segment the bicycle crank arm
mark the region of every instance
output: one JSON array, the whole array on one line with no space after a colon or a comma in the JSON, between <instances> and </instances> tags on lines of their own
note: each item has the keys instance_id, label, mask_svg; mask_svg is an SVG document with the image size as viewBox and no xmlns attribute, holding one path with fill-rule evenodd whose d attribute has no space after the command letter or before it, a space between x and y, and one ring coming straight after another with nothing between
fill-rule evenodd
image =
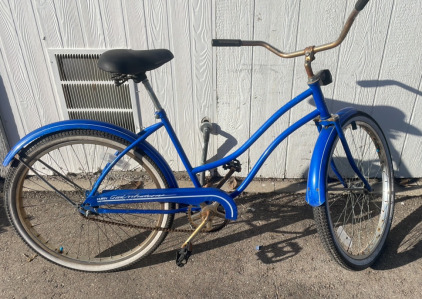
<instances>
[{"instance_id":1,"label":"bicycle crank arm","mask_svg":"<svg viewBox=\"0 0 422 299\"><path fill-rule=\"evenodd\" d=\"M211 213L208 209L207 211L204 212L204 218L202 222L196 229L189 237L182 246L182 248L185 248L191 241L200 231L208 221Z\"/></svg>"},{"instance_id":2,"label":"bicycle crank arm","mask_svg":"<svg viewBox=\"0 0 422 299\"><path fill-rule=\"evenodd\" d=\"M203 221L188 238L182 246L180 250L177 251L176 256L176 263L179 267L183 267L188 261L188 260L192 253L192 240L201 230L206 224L209 220L211 211L210 210L206 210L202 212L201 213L203 217Z\"/></svg>"}]
</instances>

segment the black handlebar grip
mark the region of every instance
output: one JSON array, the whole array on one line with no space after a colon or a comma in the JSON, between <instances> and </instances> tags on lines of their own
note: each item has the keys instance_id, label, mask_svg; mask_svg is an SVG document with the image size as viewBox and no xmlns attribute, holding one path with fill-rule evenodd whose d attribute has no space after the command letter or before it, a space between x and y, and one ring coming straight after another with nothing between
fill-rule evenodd
<instances>
[{"instance_id":1,"label":"black handlebar grip","mask_svg":"<svg viewBox=\"0 0 422 299\"><path fill-rule=\"evenodd\" d=\"M358 12L359 11L363 10L366 5L369 1L370 0L358 0L358 1L355 6L355 8Z\"/></svg>"},{"instance_id":2,"label":"black handlebar grip","mask_svg":"<svg viewBox=\"0 0 422 299\"><path fill-rule=\"evenodd\" d=\"M212 42L212 46L215 47L238 47L242 46L242 42L241 40L227 39L213 39Z\"/></svg>"}]
</instances>

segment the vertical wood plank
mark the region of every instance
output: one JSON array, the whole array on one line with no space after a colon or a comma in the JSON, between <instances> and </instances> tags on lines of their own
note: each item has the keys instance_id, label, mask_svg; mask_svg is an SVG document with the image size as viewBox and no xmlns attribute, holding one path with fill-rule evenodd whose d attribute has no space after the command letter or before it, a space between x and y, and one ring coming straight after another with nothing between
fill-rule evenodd
<instances>
[{"instance_id":1,"label":"vertical wood plank","mask_svg":"<svg viewBox=\"0 0 422 299\"><path fill-rule=\"evenodd\" d=\"M24 121L23 123L21 112L17 104L17 98L14 91L14 87L9 78L13 76L8 73L6 66L6 62L3 57L3 45L0 39L0 98L5 100L0 101L0 113L2 120L3 126L5 133L9 145L13 145L19 141L19 136L23 136L25 134Z\"/></svg>"},{"instance_id":2,"label":"vertical wood plank","mask_svg":"<svg viewBox=\"0 0 422 299\"><path fill-rule=\"evenodd\" d=\"M303 49L309 46L324 44L335 40L339 35L344 22L345 3L341 1L324 0L320 1L302 0L300 3L300 12L298 20L298 26L296 46L290 50L299 49ZM306 178L314 145L318 136L317 129L313 123L308 123L288 138L287 157L284 176L288 178ZM322 53L315 54L316 60L311 64L315 73L322 69L329 68L335 77L339 47ZM299 57L295 59L295 65L293 75L293 88L290 98L294 97L305 90L309 88L307 84L307 76L304 67L304 57ZM301 103L290 111L289 118L289 124L291 125L316 108L311 98ZM332 97L333 84L322 88L326 97Z\"/></svg>"},{"instance_id":3,"label":"vertical wood plank","mask_svg":"<svg viewBox=\"0 0 422 299\"><path fill-rule=\"evenodd\" d=\"M42 31L45 48L63 48L63 43L58 17L56 13L55 5L53 0L33 0L36 10L38 17L38 22ZM43 21L48 19L48 22Z\"/></svg>"},{"instance_id":4,"label":"vertical wood plank","mask_svg":"<svg viewBox=\"0 0 422 299\"><path fill-rule=\"evenodd\" d=\"M126 28L127 44L128 48L139 50L144 50L148 49L147 34L147 26L145 18L144 1L134 0L126 0L122 3L123 5L123 9L125 13L126 17Z\"/></svg>"},{"instance_id":5,"label":"vertical wood plank","mask_svg":"<svg viewBox=\"0 0 422 299\"><path fill-rule=\"evenodd\" d=\"M191 43L194 38L191 32L192 28L191 21L191 12L190 1L180 0L182 1L168 1L169 33L170 49L173 53L175 57L172 64L172 75L175 109L175 115L176 123L175 130L188 157L194 166L197 161L197 155L199 148L197 148L196 138L194 138L198 133L197 127L194 121L195 107L193 96L192 56L191 49Z\"/></svg>"},{"instance_id":6,"label":"vertical wood plank","mask_svg":"<svg viewBox=\"0 0 422 299\"><path fill-rule=\"evenodd\" d=\"M39 127L44 124L57 120L57 111L49 84L49 79L43 52L39 39L36 22L32 11L31 4L17 8L14 1L10 7L8 3L2 2L0 4L1 17L0 24L0 33L2 45L2 54L5 61L5 68L9 76L19 112L22 118L24 131L26 133Z\"/></svg>"},{"instance_id":7,"label":"vertical wood plank","mask_svg":"<svg viewBox=\"0 0 422 299\"><path fill-rule=\"evenodd\" d=\"M49 75L48 64L43 47L38 29L34 11L30 2L24 5L12 1L10 3L15 25L19 39L20 46L24 57L26 70L29 76L29 80L36 107L32 107L39 111L41 125L47 124L59 120L59 113L56 101L55 101L52 82ZM32 113L26 116L32 118Z\"/></svg>"},{"instance_id":8,"label":"vertical wood plank","mask_svg":"<svg viewBox=\"0 0 422 299\"><path fill-rule=\"evenodd\" d=\"M192 65L192 71L193 101L194 113L192 122L193 128L191 128L194 142L193 149L196 154L195 164L199 165L201 157L201 151L203 143L203 139L202 134L199 129L200 124L203 117L209 117L212 123L216 120L216 102L213 97L213 83L212 79L213 73L212 56L213 50L211 44L211 39L213 38L212 27L212 5L211 1L192 0L190 9L191 13L191 42L190 44L192 56L190 64ZM216 138L210 137L208 157L212 157L215 153L215 148Z\"/></svg>"},{"instance_id":9,"label":"vertical wood plank","mask_svg":"<svg viewBox=\"0 0 422 299\"><path fill-rule=\"evenodd\" d=\"M335 111L343 107L352 105L356 108L370 113L373 109L375 94L375 88L362 88L361 83L377 79L382 66L383 54L390 21L393 2L392 0L388 0L383 2L371 1L359 15L347 37L341 46L339 61L339 70L336 75L334 95L334 99L339 101L331 103L331 107ZM355 2L350 0L347 7L347 13L350 12Z\"/></svg>"},{"instance_id":10,"label":"vertical wood plank","mask_svg":"<svg viewBox=\"0 0 422 299\"><path fill-rule=\"evenodd\" d=\"M411 4L400 1L394 1L392 15L380 73L375 94L375 105L372 114L382 127L389 142L396 171L395 175L399 177L406 176L421 176L420 168L421 155L419 150L421 146L420 140L422 135L420 118L422 114L421 106L418 102L421 95L421 71L419 66L422 65L422 53L421 40L415 37L415 30L421 22L422 4L419 0Z\"/></svg>"},{"instance_id":11,"label":"vertical wood plank","mask_svg":"<svg viewBox=\"0 0 422 299\"><path fill-rule=\"evenodd\" d=\"M113 0L102 0L98 2L100 7L104 34L106 44L106 48L127 48L127 41L125 23L123 9L121 1Z\"/></svg>"},{"instance_id":12,"label":"vertical wood plank","mask_svg":"<svg viewBox=\"0 0 422 299\"><path fill-rule=\"evenodd\" d=\"M135 50L148 50L147 31L147 26L145 18L144 1L134 0L126 0L122 2L125 18L125 24L128 47ZM154 108L142 83L138 83L137 86L135 100L138 101L139 106L138 108L140 113L142 126L146 127L153 124L156 121L154 115Z\"/></svg>"},{"instance_id":13,"label":"vertical wood plank","mask_svg":"<svg viewBox=\"0 0 422 299\"><path fill-rule=\"evenodd\" d=\"M145 5L144 1L134 0L127 0L123 2L126 16L126 23L128 44L129 48L140 50L145 50L150 49L148 43L147 30L148 26L145 15ZM138 99L140 104L140 110L142 122L142 126L146 127L153 124L156 120L155 118L153 105L142 83L137 86ZM155 135L149 138L150 141L155 139Z\"/></svg>"},{"instance_id":14,"label":"vertical wood plank","mask_svg":"<svg viewBox=\"0 0 422 299\"><path fill-rule=\"evenodd\" d=\"M35 127L40 125L39 119L33 118L25 122L24 118L27 114L28 109L30 105L34 101L27 74L24 68L26 68L18 37L16 34L15 26L10 7L5 1L0 1L0 26L1 46L2 56L4 60L4 67L9 77L10 82L12 82L12 91L15 97L17 108L21 116L23 131L24 135L29 132L29 127Z\"/></svg>"},{"instance_id":15,"label":"vertical wood plank","mask_svg":"<svg viewBox=\"0 0 422 299\"><path fill-rule=\"evenodd\" d=\"M55 0L54 2L55 12L59 21L60 32L62 39L64 48L83 48L85 47L80 18L77 4L75 1L61 0Z\"/></svg>"},{"instance_id":16,"label":"vertical wood plank","mask_svg":"<svg viewBox=\"0 0 422 299\"><path fill-rule=\"evenodd\" d=\"M168 13L167 1L161 0L152 2L148 1L144 2L147 28L148 45L150 49L169 48ZM175 112L173 92L172 69L172 62L170 62L151 72L150 71L149 77L155 92L163 107L166 109L168 118L174 127L178 126ZM179 161L176 150L164 130L159 131L154 142L156 146L160 151L173 169L179 169L178 165Z\"/></svg>"},{"instance_id":17,"label":"vertical wood plank","mask_svg":"<svg viewBox=\"0 0 422 299\"><path fill-rule=\"evenodd\" d=\"M105 48L105 39L103 25L100 8L98 0L78 0L78 4L79 8L81 25L82 29L82 34L84 39L84 43L86 48Z\"/></svg>"},{"instance_id":18,"label":"vertical wood plank","mask_svg":"<svg viewBox=\"0 0 422 299\"><path fill-rule=\"evenodd\" d=\"M255 48L253 51L252 94L251 105L251 135L277 110L290 99L292 86L292 76L294 65L294 60L290 59L283 59L277 56L263 48ZM256 1L255 14L254 39L267 41L269 43L284 51L294 49L296 43L297 27L297 20L299 12L299 1L283 1L268 0L264 1ZM286 158L286 150L287 142L285 141L278 147L266 161L259 172L259 176L268 177L283 177L285 168ZM264 150L288 125L288 118L285 114L281 119L274 124L259 140L257 145L252 147L250 153L250 159L252 163L256 162Z\"/></svg>"},{"instance_id":19,"label":"vertical wood plank","mask_svg":"<svg viewBox=\"0 0 422 299\"><path fill-rule=\"evenodd\" d=\"M396 177L421 177L422 175L420 164L422 164L422 154L421 156L422 148L422 106L419 101L422 101L422 75L418 89L413 89L406 85L401 86L406 88L408 92L415 94L414 108L412 110L409 122L406 129L403 145L400 155L400 159L397 163ZM410 93L407 98L411 98Z\"/></svg>"},{"instance_id":20,"label":"vertical wood plank","mask_svg":"<svg viewBox=\"0 0 422 299\"><path fill-rule=\"evenodd\" d=\"M218 136L218 147L216 158L221 158L239 147L249 136L250 103L251 93L252 48L248 47L242 48L216 48L217 64L216 70L217 74L216 89L217 87L217 123L219 127ZM225 1L221 0L216 0L216 38L240 39L249 40L253 39L254 5L254 1L250 0L246 1L236 0ZM249 167L249 158L247 154L243 154L239 159L244 168L239 175L246 175Z\"/></svg>"}]
</instances>

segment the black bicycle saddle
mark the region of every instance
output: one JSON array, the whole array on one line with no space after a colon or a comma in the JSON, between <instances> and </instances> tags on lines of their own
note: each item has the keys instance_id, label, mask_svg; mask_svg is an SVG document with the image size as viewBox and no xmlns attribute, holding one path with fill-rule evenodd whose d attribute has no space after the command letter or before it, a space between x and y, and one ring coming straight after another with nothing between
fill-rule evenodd
<instances>
[{"instance_id":1,"label":"black bicycle saddle","mask_svg":"<svg viewBox=\"0 0 422 299\"><path fill-rule=\"evenodd\" d=\"M98 63L98 67L104 71L117 74L138 75L157 68L170 61L174 56L169 50L165 49L143 50L116 49L104 52L100 57Z\"/></svg>"}]
</instances>

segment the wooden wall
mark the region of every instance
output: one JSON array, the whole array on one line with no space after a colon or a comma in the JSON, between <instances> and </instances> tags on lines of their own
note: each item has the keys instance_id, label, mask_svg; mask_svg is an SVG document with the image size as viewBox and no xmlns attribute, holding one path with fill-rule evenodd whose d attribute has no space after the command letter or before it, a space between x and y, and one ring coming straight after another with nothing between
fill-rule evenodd
<instances>
[{"instance_id":1,"label":"wooden wall","mask_svg":"<svg viewBox=\"0 0 422 299\"><path fill-rule=\"evenodd\" d=\"M262 48L211 48L211 38L232 38L264 40L285 51L289 51L333 41L356 1L314 0L166 0L0 0L0 111L8 143L12 145L28 132L48 123L63 119L48 49L98 49L121 48L143 49L168 48L174 53L175 59L148 75L178 134L189 158L195 166L200 163L201 147L200 120L207 115L216 125L216 132L211 138L210 157L215 158L233 151L241 144L279 107L289 99L307 88L302 58L292 59L281 59ZM330 108L335 111L342 107L354 106L371 114L379 121L389 141L397 177L422 177L421 161L422 107L420 103L422 92L422 42L420 35L422 1L371 0L352 28L348 37L340 47L317 55L313 69L330 68L335 82L324 89ZM263 177L291 178L305 177L316 136L313 124L308 124L280 146L267 161L259 173ZM245 175L268 144L285 128L313 109L312 103L308 101L289 112L267 132L262 140L241 157ZM159 134L150 139L164 155L175 170L183 169L166 135ZM153 108L140 85L141 113L144 126L154 123Z\"/></svg>"}]
</instances>

